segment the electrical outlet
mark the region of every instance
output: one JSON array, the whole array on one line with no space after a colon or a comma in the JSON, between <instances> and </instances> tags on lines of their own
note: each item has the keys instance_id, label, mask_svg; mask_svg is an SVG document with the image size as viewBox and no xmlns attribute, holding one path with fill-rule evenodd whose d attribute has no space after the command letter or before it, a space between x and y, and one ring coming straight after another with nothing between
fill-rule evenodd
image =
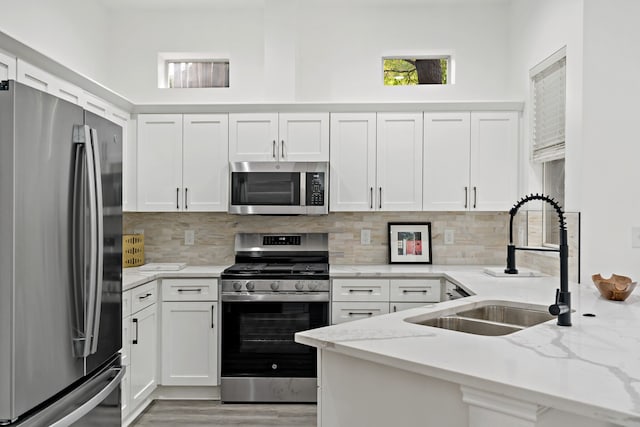
<instances>
[{"instance_id":1,"label":"electrical outlet","mask_svg":"<svg viewBox=\"0 0 640 427\"><path fill-rule=\"evenodd\" d=\"M144 229L134 229L133 232L133 234L140 234L144 235Z\"/></svg>"},{"instance_id":2,"label":"electrical outlet","mask_svg":"<svg viewBox=\"0 0 640 427\"><path fill-rule=\"evenodd\" d=\"M370 245L371 243L371 230L369 229L362 229L361 232L361 244L364 245Z\"/></svg>"},{"instance_id":3,"label":"electrical outlet","mask_svg":"<svg viewBox=\"0 0 640 427\"><path fill-rule=\"evenodd\" d=\"M632 248L640 248L640 227L632 227Z\"/></svg>"},{"instance_id":4,"label":"electrical outlet","mask_svg":"<svg viewBox=\"0 0 640 427\"><path fill-rule=\"evenodd\" d=\"M454 230L450 229L445 229L444 232L444 244L449 245L454 244Z\"/></svg>"},{"instance_id":5,"label":"electrical outlet","mask_svg":"<svg viewBox=\"0 0 640 427\"><path fill-rule=\"evenodd\" d=\"M194 245L195 241L195 235L194 230L186 230L185 233L184 240L184 244L187 245Z\"/></svg>"}]
</instances>

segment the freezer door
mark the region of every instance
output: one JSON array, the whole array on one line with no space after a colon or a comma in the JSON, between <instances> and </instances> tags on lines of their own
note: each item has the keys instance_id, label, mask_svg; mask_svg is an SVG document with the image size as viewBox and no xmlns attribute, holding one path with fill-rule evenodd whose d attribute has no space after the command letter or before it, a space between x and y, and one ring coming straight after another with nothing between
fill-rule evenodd
<instances>
[{"instance_id":1,"label":"freezer door","mask_svg":"<svg viewBox=\"0 0 640 427\"><path fill-rule=\"evenodd\" d=\"M3 242L1 251L7 251L12 264L8 266L13 275L9 279L3 270L0 277L0 300L14 302L8 309L9 318L5 324L5 305L2 306L1 352L2 370L8 352L11 390L6 394L0 392L0 420L16 418L83 377L84 360L74 357L72 321L73 293L71 230L71 189L73 177L74 147L72 140L74 125L83 124L83 110L77 106L21 84L13 82L13 105L8 114L12 115L13 133L10 139L3 134L1 142L3 157L7 146L11 147L13 162L2 162L2 180L7 176L13 181L13 190L2 189L3 214L0 218L2 229L12 228L7 242ZM10 402L8 413L6 407L5 400Z\"/></svg>"},{"instance_id":2,"label":"freezer door","mask_svg":"<svg viewBox=\"0 0 640 427\"><path fill-rule=\"evenodd\" d=\"M87 360L87 374L102 365L121 349L121 324L122 318L121 314L122 240L122 128L118 125L92 113L85 111L85 124L91 129L93 137L97 138L96 161L100 175L99 181L102 189L102 231L103 237L102 264L103 268L101 292L98 299L100 304L97 308L99 316L93 332L97 334L92 343L92 351Z\"/></svg>"},{"instance_id":3,"label":"freezer door","mask_svg":"<svg viewBox=\"0 0 640 427\"><path fill-rule=\"evenodd\" d=\"M103 369L97 372L80 385L23 421L10 427L119 427L121 423L120 390L120 384L124 375L126 367L120 366L118 358Z\"/></svg>"}]
</instances>

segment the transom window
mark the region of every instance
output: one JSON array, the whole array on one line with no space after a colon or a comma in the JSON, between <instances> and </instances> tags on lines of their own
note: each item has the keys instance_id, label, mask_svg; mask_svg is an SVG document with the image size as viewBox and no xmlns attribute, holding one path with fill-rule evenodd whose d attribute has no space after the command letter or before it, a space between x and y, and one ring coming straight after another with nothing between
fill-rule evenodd
<instances>
[{"instance_id":1,"label":"transom window","mask_svg":"<svg viewBox=\"0 0 640 427\"><path fill-rule=\"evenodd\" d=\"M213 61L167 61L167 88L218 88L229 87L229 60L215 60Z\"/></svg>"},{"instance_id":2,"label":"transom window","mask_svg":"<svg viewBox=\"0 0 640 427\"><path fill-rule=\"evenodd\" d=\"M450 72L451 68L450 64L451 60L450 56L432 56L428 57L395 57L383 58L384 86L396 86L419 85L429 84L442 85L450 84Z\"/></svg>"}]
</instances>

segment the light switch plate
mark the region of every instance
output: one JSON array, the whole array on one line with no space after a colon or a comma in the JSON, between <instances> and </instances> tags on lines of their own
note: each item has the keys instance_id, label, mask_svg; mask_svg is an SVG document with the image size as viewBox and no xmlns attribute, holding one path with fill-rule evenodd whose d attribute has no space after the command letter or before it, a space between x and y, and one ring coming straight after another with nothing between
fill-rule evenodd
<instances>
[{"instance_id":1,"label":"light switch plate","mask_svg":"<svg viewBox=\"0 0 640 427\"><path fill-rule=\"evenodd\" d=\"M371 243L371 230L369 229L362 229L361 232L361 244L364 245L370 245Z\"/></svg>"},{"instance_id":2,"label":"light switch plate","mask_svg":"<svg viewBox=\"0 0 640 427\"><path fill-rule=\"evenodd\" d=\"M632 227L632 248L640 248L640 227Z\"/></svg>"}]
</instances>

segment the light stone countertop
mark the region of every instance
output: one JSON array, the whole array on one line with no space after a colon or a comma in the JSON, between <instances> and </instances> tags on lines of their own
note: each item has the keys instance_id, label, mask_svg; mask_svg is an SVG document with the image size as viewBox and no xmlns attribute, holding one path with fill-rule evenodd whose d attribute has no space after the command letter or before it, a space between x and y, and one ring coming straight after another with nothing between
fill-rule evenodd
<instances>
[{"instance_id":1,"label":"light stone countertop","mask_svg":"<svg viewBox=\"0 0 640 427\"><path fill-rule=\"evenodd\" d=\"M570 284L573 301L572 327L560 327L552 320L509 335L494 337L469 334L410 323L404 319L425 319L455 312L462 306L473 306L484 301L515 301L525 305L538 305L544 309L553 302L559 282L558 277L494 277L482 272L483 267L434 266L428 265L331 266L331 277L349 277L442 275L476 294L466 298L297 333L296 342L464 385L622 425L640 426L640 292L633 293L624 303L604 300L592 283ZM594 313L597 317L583 317L583 313Z\"/></svg>"},{"instance_id":2,"label":"light stone countertop","mask_svg":"<svg viewBox=\"0 0 640 427\"><path fill-rule=\"evenodd\" d=\"M137 267L127 268L123 269L122 282L122 290L123 292L154 280L161 278L183 278L187 277L191 278L206 277L219 277L222 272L228 265L222 266L187 266L181 270L149 271L142 271Z\"/></svg>"}]
</instances>

